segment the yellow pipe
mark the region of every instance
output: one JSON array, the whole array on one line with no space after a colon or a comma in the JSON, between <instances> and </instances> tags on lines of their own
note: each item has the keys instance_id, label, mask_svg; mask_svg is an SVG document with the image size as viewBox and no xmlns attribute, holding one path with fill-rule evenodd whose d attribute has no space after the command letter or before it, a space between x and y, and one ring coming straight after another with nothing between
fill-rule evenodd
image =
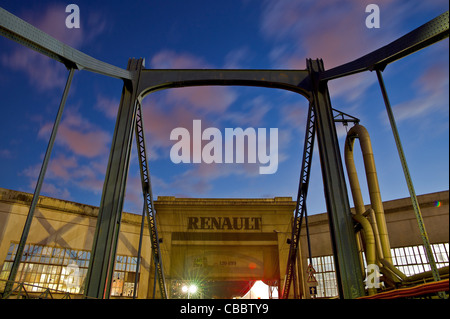
<instances>
[{"instance_id":1,"label":"yellow pipe","mask_svg":"<svg viewBox=\"0 0 450 319\"><path fill-rule=\"evenodd\" d=\"M374 209L370 208L364 213L364 216L367 216L369 221L371 223L375 238L376 244L376 249L378 260L384 259L383 251L381 245L380 238L378 230L378 226L376 221ZM381 266L380 262L378 266Z\"/></svg>"},{"instance_id":2,"label":"yellow pipe","mask_svg":"<svg viewBox=\"0 0 450 319\"><path fill-rule=\"evenodd\" d=\"M363 214L365 210L358 178L353 158L353 151L354 141L357 137L359 140L364 162L367 182L370 197L371 205L375 213L375 217L384 259L392 263L392 259L390 249L390 244L387 229L378 181L373 153L370 138L366 129L362 126L357 124L351 128L347 135L345 146L345 160L349 177L350 186L357 214Z\"/></svg>"},{"instance_id":3,"label":"yellow pipe","mask_svg":"<svg viewBox=\"0 0 450 319\"><path fill-rule=\"evenodd\" d=\"M352 216L362 227L363 230L366 249L366 259L367 265L372 265L370 264L376 265L376 259L375 238L373 232L372 227L369 221L361 214L356 214ZM369 288L368 291L369 295L373 295L377 292L376 288Z\"/></svg>"}]
</instances>

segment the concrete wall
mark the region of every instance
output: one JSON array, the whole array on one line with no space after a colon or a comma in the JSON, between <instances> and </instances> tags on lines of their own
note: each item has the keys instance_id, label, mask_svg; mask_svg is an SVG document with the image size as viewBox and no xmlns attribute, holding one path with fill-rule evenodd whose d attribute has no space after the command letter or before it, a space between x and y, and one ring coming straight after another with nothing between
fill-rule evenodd
<instances>
[{"instance_id":1,"label":"concrete wall","mask_svg":"<svg viewBox=\"0 0 450 319\"><path fill-rule=\"evenodd\" d=\"M91 251L98 213L98 207L44 197L40 197L28 236L27 243L68 248ZM2 268L11 242L19 242L29 209L32 198L31 194L13 191L0 188L0 269ZM117 254L128 256L137 256L141 220L141 216L125 213L122 217L122 221ZM148 270L150 263L150 242L147 230L145 230L142 250L143 254L140 282L139 298L147 298L147 285L149 278Z\"/></svg>"},{"instance_id":2,"label":"concrete wall","mask_svg":"<svg viewBox=\"0 0 450 319\"><path fill-rule=\"evenodd\" d=\"M277 259L281 286L284 277L289 246L285 240L291 236L292 222L292 213L296 207L291 198L253 199L183 199L172 197L159 197L155 203L159 236L162 240L161 247L165 274L169 282L178 276L173 272L178 268L172 265L172 261L187 260L200 253L194 250L203 247L217 247L221 246L236 247L236 251L254 258L256 265L261 260ZM44 197L40 197L27 242L29 243L91 251L98 207ZM19 241L31 201L32 195L0 188L0 268L3 265L10 243ZM409 198L383 202L392 248L422 244L414 212ZM449 191L435 193L418 196L424 221L431 243L449 242ZM230 229L188 229L190 216L199 218L215 216L261 218L261 229L236 230ZM333 255L331 244L327 213L308 216L312 256ZM140 215L123 213L117 255L137 256L141 218ZM145 225L142 251L143 256L138 298L152 297L154 268L153 270L150 249L150 242L147 225ZM301 233L301 247L299 257L299 270L301 282L305 279L304 273L308 264L306 260L308 254L305 227ZM248 276L248 271L240 277L239 272L231 273L234 279ZM184 255L179 258L177 252L182 251ZM277 253L270 249L265 247L274 247ZM218 279L227 279L220 276L216 274ZM212 225L209 219L205 224ZM228 270L235 266L231 263ZM228 272L224 268L222 274ZM440 205L435 205L438 200ZM216 258L221 258L219 253Z\"/></svg>"},{"instance_id":3,"label":"concrete wall","mask_svg":"<svg viewBox=\"0 0 450 319\"><path fill-rule=\"evenodd\" d=\"M264 279L269 280L278 280L284 277L289 246L285 243L291 233L292 221L292 214L295 208L295 204L290 197L263 199L201 199L166 197L159 197L154 206L157 212L159 233L163 240L161 247L166 277L169 283L173 280L188 280L195 277L207 280L224 281L239 281Z\"/></svg>"},{"instance_id":4,"label":"concrete wall","mask_svg":"<svg viewBox=\"0 0 450 319\"><path fill-rule=\"evenodd\" d=\"M410 197L401 199L389 201L383 203L391 248L418 245L423 244L415 214L411 202ZM418 199L422 215L430 243L449 243L449 191L442 191L418 196ZM327 213L308 216L311 247L312 257L332 255L333 254L329 229L329 223ZM307 259L308 254L305 224L301 232L301 255L300 272L304 272L308 266ZM436 202L440 203L439 207ZM307 278L303 277L303 281ZM365 207L368 209L369 205Z\"/></svg>"}]
</instances>

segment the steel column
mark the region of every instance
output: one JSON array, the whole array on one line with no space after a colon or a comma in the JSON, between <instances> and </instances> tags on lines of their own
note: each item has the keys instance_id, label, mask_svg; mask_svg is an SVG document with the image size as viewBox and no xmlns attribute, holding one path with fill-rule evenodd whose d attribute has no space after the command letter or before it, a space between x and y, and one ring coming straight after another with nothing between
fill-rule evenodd
<instances>
[{"instance_id":1,"label":"steel column","mask_svg":"<svg viewBox=\"0 0 450 319\"><path fill-rule=\"evenodd\" d=\"M130 59L128 65L128 70L134 73L133 81L124 81L123 89L109 158L98 216L96 229L94 237L89 266L86 278L86 286L85 297L107 299L110 295L111 282L114 269L117 244L119 233L127 178L135 123L137 104L135 91L138 84L140 71L143 66L143 60Z\"/></svg>"},{"instance_id":2,"label":"steel column","mask_svg":"<svg viewBox=\"0 0 450 319\"><path fill-rule=\"evenodd\" d=\"M347 299L356 298L364 295L364 290L361 266L359 262L354 226L352 221L348 196L339 147L328 89L326 81L319 81L319 75L324 69L322 60L315 60L307 59L307 65L312 81L312 102L314 106L316 121L316 130L319 150L326 203L330 225L330 230L335 259L336 272L340 297Z\"/></svg>"},{"instance_id":3,"label":"steel column","mask_svg":"<svg viewBox=\"0 0 450 319\"><path fill-rule=\"evenodd\" d=\"M11 291L23 254L24 249L28 236L34 214L34 212L38 202L42 185L43 184L48 164L50 159L56 136L58 128L60 123L67 98L75 70L74 68L70 68L68 77L53 127L47 148L36 185L35 189L27 217L18 246L17 250L6 286L5 285L4 295L8 295Z\"/></svg>"},{"instance_id":4,"label":"steel column","mask_svg":"<svg viewBox=\"0 0 450 319\"><path fill-rule=\"evenodd\" d=\"M436 264L425 227L413 184L401 142L396 123L384 83L381 71L377 69L376 72L379 83L385 104L388 116L393 133L399 156L412 203L413 208L418 224L421 236L425 249L428 261L429 261L434 280L439 282L440 278Z\"/></svg>"}]
</instances>

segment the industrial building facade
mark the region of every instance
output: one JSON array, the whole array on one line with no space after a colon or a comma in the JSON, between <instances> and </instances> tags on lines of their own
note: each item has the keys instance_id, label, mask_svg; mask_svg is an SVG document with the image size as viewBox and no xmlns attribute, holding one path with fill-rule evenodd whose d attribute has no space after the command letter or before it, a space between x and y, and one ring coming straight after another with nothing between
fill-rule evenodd
<instances>
[{"instance_id":1,"label":"industrial building facade","mask_svg":"<svg viewBox=\"0 0 450 319\"><path fill-rule=\"evenodd\" d=\"M159 196L155 204L162 259L169 298L239 298L245 296L256 281L262 281L267 287L270 297L276 298L283 284L291 234L293 214L296 204L290 197L282 197L259 199L200 199ZM71 293L72 298L83 297L85 278L89 263L98 211L97 207L46 197L40 197L16 280L30 294L39 294L49 288L53 295ZM139 273L137 269L139 240L141 229L141 215L123 213L111 292L111 298L132 298L135 289L137 298L160 298L155 279L148 228L144 227ZM291 293L293 298L310 298L307 267L311 263L316 273L318 298L332 298L338 295L328 217L324 214L308 215L309 248L306 231L302 228L295 280ZM420 235L410 199L406 198L383 203L390 240L394 265L408 276L429 270ZM0 294L3 289L12 264L28 211L32 195L0 188ZM438 268L448 266L449 246L449 191L418 196L423 217ZM189 296L180 288L187 283L194 283L200 288Z\"/></svg>"}]
</instances>

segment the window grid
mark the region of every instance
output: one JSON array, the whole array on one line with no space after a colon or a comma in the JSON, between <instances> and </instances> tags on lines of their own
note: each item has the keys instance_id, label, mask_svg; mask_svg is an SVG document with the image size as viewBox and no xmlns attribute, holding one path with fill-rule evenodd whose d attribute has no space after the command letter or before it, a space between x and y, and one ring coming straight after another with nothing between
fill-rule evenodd
<instances>
[{"instance_id":1,"label":"window grid","mask_svg":"<svg viewBox=\"0 0 450 319\"><path fill-rule=\"evenodd\" d=\"M111 291L111 296L132 296L134 289L136 272L137 264L137 257L125 256L117 256L116 259L115 270L113 275L113 279Z\"/></svg>"},{"instance_id":2,"label":"window grid","mask_svg":"<svg viewBox=\"0 0 450 319\"><path fill-rule=\"evenodd\" d=\"M316 272L315 277L318 282L317 291L317 297L319 298L336 296L338 294L337 287L337 283L335 270L334 263L334 255L324 256L312 258L312 264Z\"/></svg>"},{"instance_id":3,"label":"window grid","mask_svg":"<svg viewBox=\"0 0 450 319\"><path fill-rule=\"evenodd\" d=\"M26 244L21 262L19 266L18 273L16 277L16 281L25 283L27 291L34 292L42 292L47 288L78 294L82 294L90 258L91 252L84 250L76 250L68 248L56 247L33 244ZM121 279L126 279L121 286L113 283L112 295L119 295L132 296L134 287L134 281L137 261L137 257L125 256L117 255L115 268ZM14 258L19 244L12 242L8 250L7 255L0 273L0 279L4 280L8 280ZM5 281L0 281L0 291L4 291ZM120 291L120 294L113 294L115 288Z\"/></svg>"},{"instance_id":4,"label":"window grid","mask_svg":"<svg viewBox=\"0 0 450 319\"><path fill-rule=\"evenodd\" d=\"M421 245L393 248L391 250L394 267L395 266L407 276L409 276L431 270L424 247ZM315 276L318 282L317 291L317 298L324 298L338 296L337 281L334 266L334 258L332 254L328 256L312 257L312 263L316 272ZM440 243L431 245L437 268L441 268L449 265L449 243Z\"/></svg>"}]
</instances>

